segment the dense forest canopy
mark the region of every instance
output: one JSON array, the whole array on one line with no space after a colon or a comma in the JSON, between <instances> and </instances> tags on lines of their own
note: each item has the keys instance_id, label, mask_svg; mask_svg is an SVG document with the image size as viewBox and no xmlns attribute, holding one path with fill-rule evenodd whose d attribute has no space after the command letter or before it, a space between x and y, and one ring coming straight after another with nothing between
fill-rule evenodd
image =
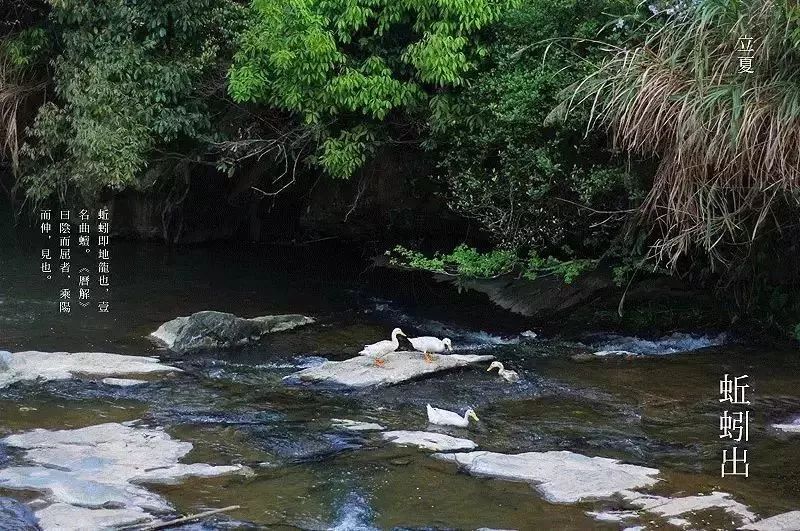
<instances>
[{"instance_id":1,"label":"dense forest canopy","mask_svg":"<svg viewBox=\"0 0 800 531\"><path fill-rule=\"evenodd\" d=\"M245 161L269 182L287 183L264 193L276 194L299 180L274 178L279 172L342 180L351 178L383 150L413 146L432 169L427 178L453 211L478 223L494 248L479 252L467 245L431 256L406 247L395 250L398 263L469 276L557 274L567 281L600 264L611 265L622 284L638 271L665 271L734 288L742 303L764 306L786 329L796 321L796 276L800 107L797 73L800 10L791 2L711 0L693 2L606 0L255 0L249 3L230 0L12 0L0 15L0 133L7 194L28 207L52 197L90 196L130 189L169 189L175 181L190 178L194 167L216 168L221 178L236 179ZM751 43L749 68L741 70L742 41Z\"/></svg>"}]
</instances>

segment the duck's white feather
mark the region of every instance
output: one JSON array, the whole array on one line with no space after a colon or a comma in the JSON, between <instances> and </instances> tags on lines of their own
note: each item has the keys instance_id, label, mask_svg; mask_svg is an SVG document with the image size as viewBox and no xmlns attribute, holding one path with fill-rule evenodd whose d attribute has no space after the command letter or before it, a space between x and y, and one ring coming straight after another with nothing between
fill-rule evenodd
<instances>
[{"instance_id":1,"label":"duck's white feather","mask_svg":"<svg viewBox=\"0 0 800 531\"><path fill-rule=\"evenodd\" d=\"M428 421L433 424L444 425L449 425L461 427L467 427L469 423L469 419L465 416L463 417L454 412L438 408L433 407L429 404L427 404L427 409Z\"/></svg>"},{"instance_id":2,"label":"duck's white feather","mask_svg":"<svg viewBox=\"0 0 800 531\"><path fill-rule=\"evenodd\" d=\"M369 345L365 345L364 349L358 354L369 356L380 357L395 351L398 345L390 340L383 340Z\"/></svg>"},{"instance_id":3,"label":"duck's white feather","mask_svg":"<svg viewBox=\"0 0 800 531\"><path fill-rule=\"evenodd\" d=\"M517 372L512 370L507 370L503 369L505 370L499 372L500 376L504 378L507 382L513 383L519 381L520 378Z\"/></svg>"},{"instance_id":4,"label":"duck's white feather","mask_svg":"<svg viewBox=\"0 0 800 531\"><path fill-rule=\"evenodd\" d=\"M512 370L505 369L502 363L498 361L493 361L487 371L491 371L493 368L497 368L500 376L508 382L513 383L519 381L520 377L519 377L518 373Z\"/></svg>"},{"instance_id":5,"label":"duck's white feather","mask_svg":"<svg viewBox=\"0 0 800 531\"><path fill-rule=\"evenodd\" d=\"M385 340L372 344L366 345L358 354L380 358L398 349L399 347L399 343L398 336L401 335L405 336L405 335L400 328L395 328L391 334L391 340Z\"/></svg>"},{"instance_id":6,"label":"duck's white feather","mask_svg":"<svg viewBox=\"0 0 800 531\"><path fill-rule=\"evenodd\" d=\"M409 338L409 342L411 343L415 350L431 353L440 353L448 350L448 344L445 340L430 336L420 336L422 337Z\"/></svg>"}]
</instances>

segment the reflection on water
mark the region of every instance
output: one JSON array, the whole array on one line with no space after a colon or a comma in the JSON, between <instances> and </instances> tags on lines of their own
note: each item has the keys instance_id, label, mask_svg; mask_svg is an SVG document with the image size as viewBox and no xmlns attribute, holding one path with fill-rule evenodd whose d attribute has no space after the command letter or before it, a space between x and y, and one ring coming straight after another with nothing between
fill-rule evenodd
<instances>
[{"instance_id":1,"label":"reflection on water","mask_svg":"<svg viewBox=\"0 0 800 531\"><path fill-rule=\"evenodd\" d=\"M167 319L205 309L228 311L244 316L299 312L320 318L317 325L270 337L257 347L235 353L213 353L169 360L186 372L131 388L113 387L91 379L16 385L0 392L0 434L43 428L75 428L101 423L140 419L147 425L164 426L173 437L195 444L187 460L215 464L243 463L255 470L254 476L199 479L152 487L185 513L235 504L243 506L229 517L276 529L504 528L509 529L621 529L620 523L594 521L586 511L622 508L612 501L557 506L541 500L530 486L467 476L415 449L388 446L373 434L348 432L329 420L339 418L377 422L391 429L428 429L424 405L429 402L452 410L475 406L482 421L471 431L436 427L437 431L474 440L482 449L505 452L563 449L659 468L663 479L653 490L663 495L686 495L724 490L765 516L797 508L800 501L800 467L795 454L800 438L777 434L765 426L800 414L800 360L795 354L744 346L720 346L692 353L634 359L618 358L577 363L571 356L584 348L570 343L519 340L518 333L535 325L490 317L468 296L461 297L414 279L365 270L360 258L344 250L319 252L220 247L185 249L174 255L154 245L115 248L112 311L107 317L58 316L54 308L54 290L39 280L36 257L5 254L0 260L0 350L92 350L151 355L156 349L143 337ZM299 368L352 354L365 342L381 338L397 322L411 333L447 333L465 345L480 343L523 377L518 384L507 384L484 370L465 370L386 389L345 393L284 386L280 378ZM749 374L753 392L749 479L719 479L718 381L724 373ZM711 513L700 528L730 528L730 519ZM0 466L20 458L0 447ZM648 516L650 528L670 528L663 520ZM29 499L25 493L0 491L0 495Z\"/></svg>"}]
</instances>

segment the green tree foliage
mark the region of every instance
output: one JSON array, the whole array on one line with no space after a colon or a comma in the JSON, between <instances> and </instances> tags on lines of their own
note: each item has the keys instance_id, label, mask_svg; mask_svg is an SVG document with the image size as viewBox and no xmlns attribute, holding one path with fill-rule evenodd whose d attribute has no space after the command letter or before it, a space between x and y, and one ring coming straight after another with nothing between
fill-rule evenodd
<instances>
[{"instance_id":1,"label":"green tree foliage","mask_svg":"<svg viewBox=\"0 0 800 531\"><path fill-rule=\"evenodd\" d=\"M48 46L48 36L45 30L39 27L25 29L5 40L2 47L4 56L11 64L11 66L16 67L21 70L40 62L44 57L44 52Z\"/></svg>"},{"instance_id":2,"label":"green tree foliage","mask_svg":"<svg viewBox=\"0 0 800 531\"><path fill-rule=\"evenodd\" d=\"M494 39L488 47L488 58L467 88L441 104L447 108L446 119L430 121L435 134L431 144L441 155L440 173L450 192L450 207L478 221L504 249L527 249L568 260L578 257L597 257L607 251L625 216L625 210L638 199L639 184L625 166L611 157L601 135L585 136L587 116L574 113L565 121L554 120L550 113L559 105L564 89L584 77L603 52L599 40L617 42L629 35L637 4L624 0L528 0L492 28Z\"/></svg>"},{"instance_id":3,"label":"green tree foliage","mask_svg":"<svg viewBox=\"0 0 800 531\"><path fill-rule=\"evenodd\" d=\"M260 103L290 112L314 131L317 149L311 160L333 176L346 177L352 174L380 142L386 142L390 134L385 126L394 115L408 124L410 116L429 111L428 105L442 89L462 85L483 49L477 44L478 31L494 21L517 0L283 0L254 0L251 7L251 24L243 36L230 73L230 92L236 101Z\"/></svg>"},{"instance_id":4,"label":"green tree foliage","mask_svg":"<svg viewBox=\"0 0 800 531\"><path fill-rule=\"evenodd\" d=\"M211 93L215 67L232 38L240 17L238 6L227 0L101 0L90 2L79 0L53 1L48 28L54 35L52 65L55 97L41 107L31 129L26 152L31 162L22 181L31 197L40 199L72 188L90 196L107 187L115 189L140 185L144 169L157 161L165 150L181 151L180 142L187 139L201 139L210 133L209 109L205 99Z\"/></svg>"}]
</instances>

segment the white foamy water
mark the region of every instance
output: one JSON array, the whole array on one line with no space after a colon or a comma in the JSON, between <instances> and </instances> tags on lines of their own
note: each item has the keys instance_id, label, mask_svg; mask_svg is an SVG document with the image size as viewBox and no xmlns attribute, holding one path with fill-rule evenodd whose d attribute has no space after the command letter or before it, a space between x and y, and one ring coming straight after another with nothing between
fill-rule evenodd
<instances>
[{"instance_id":1,"label":"white foamy water","mask_svg":"<svg viewBox=\"0 0 800 531\"><path fill-rule=\"evenodd\" d=\"M338 513L338 517L335 523L330 529L333 531L377 531L377 528L370 523L373 516L372 511L365 497L357 493L351 493L347 498Z\"/></svg>"},{"instance_id":2,"label":"white foamy water","mask_svg":"<svg viewBox=\"0 0 800 531\"><path fill-rule=\"evenodd\" d=\"M638 354L653 355L661 355L692 351L724 344L728 342L727 334L721 333L716 335L698 334L674 333L655 340L649 340L628 336L610 335L597 342L592 343L592 347L602 351L625 351Z\"/></svg>"},{"instance_id":3,"label":"white foamy water","mask_svg":"<svg viewBox=\"0 0 800 531\"><path fill-rule=\"evenodd\" d=\"M328 359L318 356L297 356L288 360L254 364L255 363L241 363L225 360L214 360L211 365L217 365L235 368L278 370L287 369L304 369L319 366L325 363Z\"/></svg>"},{"instance_id":4,"label":"white foamy water","mask_svg":"<svg viewBox=\"0 0 800 531\"><path fill-rule=\"evenodd\" d=\"M455 350L475 350L497 346L516 344L520 342L520 336L503 336L480 330L469 330L435 320L417 319L392 306L389 302L375 299L372 311L391 315L394 322L400 326L410 327L417 331L416 335L430 335L438 337L449 337L452 341Z\"/></svg>"},{"instance_id":5,"label":"white foamy water","mask_svg":"<svg viewBox=\"0 0 800 531\"><path fill-rule=\"evenodd\" d=\"M790 433L800 433L800 416L792 420L782 423L772 424L772 427L780 431Z\"/></svg>"}]
</instances>

